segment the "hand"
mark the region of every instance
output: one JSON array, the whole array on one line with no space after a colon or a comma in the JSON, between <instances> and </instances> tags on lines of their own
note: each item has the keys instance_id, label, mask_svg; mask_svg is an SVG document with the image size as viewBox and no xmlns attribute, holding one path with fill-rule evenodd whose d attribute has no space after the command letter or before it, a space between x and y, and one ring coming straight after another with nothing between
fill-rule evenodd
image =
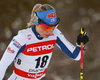
<instances>
[{"instance_id":1,"label":"hand","mask_svg":"<svg viewBox=\"0 0 100 80\"><path fill-rule=\"evenodd\" d=\"M82 41L85 45L89 40L89 36L88 38L87 34L84 34L87 32L85 32L82 34L80 33L77 38L77 44L78 42L79 46Z\"/></svg>"}]
</instances>

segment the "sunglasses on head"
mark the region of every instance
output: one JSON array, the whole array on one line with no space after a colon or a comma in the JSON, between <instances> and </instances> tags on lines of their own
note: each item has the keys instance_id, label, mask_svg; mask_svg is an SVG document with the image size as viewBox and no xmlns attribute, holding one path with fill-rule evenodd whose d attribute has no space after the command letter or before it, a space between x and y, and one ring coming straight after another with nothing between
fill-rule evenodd
<instances>
[{"instance_id":1,"label":"sunglasses on head","mask_svg":"<svg viewBox=\"0 0 100 80\"><path fill-rule=\"evenodd\" d=\"M41 19L38 17L36 12L35 11L36 18L37 16L38 23L39 23L41 28L46 31L48 31L52 30L57 27L60 21L60 18L58 16L57 21L58 22L52 23L46 23Z\"/></svg>"}]
</instances>

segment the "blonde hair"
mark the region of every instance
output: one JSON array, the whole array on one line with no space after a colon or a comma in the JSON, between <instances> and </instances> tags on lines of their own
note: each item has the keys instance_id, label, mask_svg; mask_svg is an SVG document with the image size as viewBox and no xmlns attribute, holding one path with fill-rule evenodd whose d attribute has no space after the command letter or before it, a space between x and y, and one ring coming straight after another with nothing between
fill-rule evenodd
<instances>
[{"instance_id":1,"label":"blonde hair","mask_svg":"<svg viewBox=\"0 0 100 80\"><path fill-rule=\"evenodd\" d=\"M33 7L31 15L31 19L30 20L28 24L27 22L27 27L33 27L31 26L35 25L35 11L40 12L50 10L54 9L54 7L50 6L52 5L46 4L41 5L43 4L37 4Z\"/></svg>"}]
</instances>

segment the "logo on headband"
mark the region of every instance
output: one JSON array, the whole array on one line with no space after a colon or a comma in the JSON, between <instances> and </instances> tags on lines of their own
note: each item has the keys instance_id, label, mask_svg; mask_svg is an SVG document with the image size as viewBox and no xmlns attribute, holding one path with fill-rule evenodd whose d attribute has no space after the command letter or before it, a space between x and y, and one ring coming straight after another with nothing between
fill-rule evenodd
<instances>
[{"instance_id":1,"label":"logo on headband","mask_svg":"<svg viewBox=\"0 0 100 80\"><path fill-rule=\"evenodd\" d=\"M47 17L48 18L56 17L56 14L54 13L50 13L52 14L48 14Z\"/></svg>"}]
</instances>

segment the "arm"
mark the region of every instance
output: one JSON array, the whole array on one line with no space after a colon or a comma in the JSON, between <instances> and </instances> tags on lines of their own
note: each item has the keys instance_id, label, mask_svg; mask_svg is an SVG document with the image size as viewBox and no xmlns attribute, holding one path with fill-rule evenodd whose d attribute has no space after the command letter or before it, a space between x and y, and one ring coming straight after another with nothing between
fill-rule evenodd
<instances>
[{"instance_id":1,"label":"arm","mask_svg":"<svg viewBox=\"0 0 100 80\"><path fill-rule=\"evenodd\" d=\"M20 33L22 34L19 34L12 39L12 40L5 51L3 57L1 58L0 65L0 80L3 80L3 78L5 74L6 70L11 63L12 63L16 56L22 45L23 46L25 43L25 39L24 34Z\"/></svg>"},{"instance_id":2,"label":"arm","mask_svg":"<svg viewBox=\"0 0 100 80\"><path fill-rule=\"evenodd\" d=\"M80 49L79 48L81 47L77 46L76 47L70 43L58 29L55 29L55 33L57 36L57 40L56 44L63 52L64 53L69 57L72 59L76 60L80 60Z\"/></svg>"}]
</instances>

